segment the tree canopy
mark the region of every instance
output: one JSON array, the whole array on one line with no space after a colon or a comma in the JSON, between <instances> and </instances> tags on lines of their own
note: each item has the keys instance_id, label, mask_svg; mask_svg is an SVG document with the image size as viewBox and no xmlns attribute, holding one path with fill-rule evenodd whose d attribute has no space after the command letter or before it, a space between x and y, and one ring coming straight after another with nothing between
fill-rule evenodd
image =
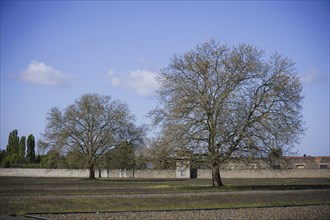
<instances>
[{"instance_id":1,"label":"tree canopy","mask_svg":"<svg viewBox=\"0 0 330 220\"><path fill-rule=\"evenodd\" d=\"M36 162L38 162L35 158L35 146L34 137L31 133L27 141L28 146L27 153L26 150L26 138L25 136L19 137L17 128L16 130L11 131L8 138L8 142L7 147L5 152L2 152L2 156L0 160L2 164L3 167L8 167L15 166L13 167L22 166L26 166L26 165L30 166Z\"/></svg>"},{"instance_id":2,"label":"tree canopy","mask_svg":"<svg viewBox=\"0 0 330 220\"><path fill-rule=\"evenodd\" d=\"M27 143L27 150L26 159L28 163L34 163L36 159L35 156L35 139L33 135L32 134L28 136Z\"/></svg>"},{"instance_id":3,"label":"tree canopy","mask_svg":"<svg viewBox=\"0 0 330 220\"><path fill-rule=\"evenodd\" d=\"M26 138L27 137L23 136L20 138L19 145L19 149L18 160L20 163L24 163L25 161L25 156L26 146L24 145L26 145L25 141L26 143Z\"/></svg>"},{"instance_id":4,"label":"tree canopy","mask_svg":"<svg viewBox=\"0 0 330 220\"><path fill-rule=\"evenodd\" d=\"M168 67L161 70L158 79L160 86L158 93L159 104L151 113L155 124L161 125L163 134L167 135L166 140L171 140L174 145L185 148L206 156L208 165L212 169L213 186L222 186L219 169L220 164L232 157L266 157L271 152L280 149L284 152L298 142L303 132L302 107L302 87L292 61L276 53L267 59L263 51L252 46L244 44L240 44L235 47L220 44L217 40L211 40L182 55L174 56Z\"/></svg>"},{"instance_id":5,"label":"tree canopy","mask_svg":"<svg viewBox=\"0 0 330 220\"><path fill-rule=\"evenodd\" d=\"M6 150L6 155L10 158L8 158L11 163L16 163L19 159L19 141L18 130L16 129L11 132L10 133L8 139L8 144Z\"/></svg>"},{"instance_id":6,"label":"tree canopy","mask_svg":"<svg viewBox=\"0 0 330 220\"><path fill-rule=\"evenodd\" d=\"M130 112L126 104L118 100L112 100L110 96L106 96L97 94L85 94L75 101L75 103L62 110L58 108L52 108L49 112L47 118L47 125L42 139L39 143L40 147L56 150L64 153L73 152L79 153L79 157L83 157L86 164L90 171L90 178L94 178L95 174L94 170L101 157L111 150L116 149L124 140L128 143L137 145L142 142L145 134L145 130L144 126L139 127L134 124L135 118Z\"/></svg>"}]
</instances>

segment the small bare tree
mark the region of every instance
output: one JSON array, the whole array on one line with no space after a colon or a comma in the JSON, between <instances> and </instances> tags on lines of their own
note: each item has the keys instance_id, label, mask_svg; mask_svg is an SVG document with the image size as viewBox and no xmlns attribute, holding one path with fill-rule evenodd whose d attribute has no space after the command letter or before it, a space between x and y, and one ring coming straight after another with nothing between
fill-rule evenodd
<instances>
[{"instance_id":1,"label":"small bare tree","mask_svg":"<svg viewBox=\"0 0 330 220\"><path fill-rule=\"evenodd\" d=\"M43 135L43 139L39 141L39 147L43 148L56 149L62 152L78 152L86 160L85 163L90 172L90 178L95 178L95 174L94 170L98 161L105 153L118 147L125 140L127 143L142 142L145 135L145 127L138 127L134 125L134 117L130 113L127 105L117 100L111 100L111 96L104 96L96 94L87 94L80 97L74 104L70 105L62 111L58 108L53 108L49 111L47 119L47 125Z\"/></svg>"},{"instance_id":2,"label":"small bare tree","mask_svg":"<svg viewBox=\"0 0 330 220\"><path fill-rule=\"evenodd\" d=\"M206 156L208 165L212 170L213 186L222 187L219 169L220 165L230 158L243 158L266 157L271 152L280 148L284 151L292 147L299 139L303 132L302 109L301 103L303 98L301 94L302 87L294 67L294 62L275 53L267 61L263 51L244 44L232 48L226 45L221 45L217 40L212 40L206 43L199 45L193 50L182 55L174 56L169 66L160 72L158 79L161 86L158 92L159 106L150 112L155 124L162 126L164 133L171 137L172 143L183 143L182 146Z\"/></svg>"}]
</instances>

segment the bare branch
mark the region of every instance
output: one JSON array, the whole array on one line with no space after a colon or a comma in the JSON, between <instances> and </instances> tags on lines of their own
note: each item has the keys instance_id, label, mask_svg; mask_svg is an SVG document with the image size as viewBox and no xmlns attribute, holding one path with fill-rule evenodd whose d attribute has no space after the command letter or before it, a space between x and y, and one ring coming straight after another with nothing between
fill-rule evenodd
<instances>
[{"instance_id":1,"label":"bare branch","mask_svg":"<svg viewBox=\"0 0 330 220\"><path fill-rule=\"evenodd\" d=\"M155 123L163 127L164 135L169 135L166 139L178 140L186 148L196 152L208 150L208 161L210 168L215 169L223 162L228 159L237 156L253 157L264 155L274 151L274 147L284 149L292 147L299 139L303 133L302 109L301 104L303 97L301 93L301 85L297 77L293 62L277 54L273 55L269 60L265 59L263 51L242 43L236 47L230 48L226 45L222 45L214 39L198 46L193 50L182 55L174 56L169 66L161 71L158 77L160 88L158 92L159 104L157 108L150 113L153 117Z\"/></svg>"}]
</instances>

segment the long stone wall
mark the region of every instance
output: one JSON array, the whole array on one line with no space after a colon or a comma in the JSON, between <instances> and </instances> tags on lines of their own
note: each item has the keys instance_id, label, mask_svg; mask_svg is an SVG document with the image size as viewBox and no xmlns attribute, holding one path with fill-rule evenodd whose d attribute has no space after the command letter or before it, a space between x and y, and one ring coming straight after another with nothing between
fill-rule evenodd
<instances>
[{"instance_id":1,"label":"long stone wall","mask_svg":"<svg viewBox=\"0 0 330 220\"><path fill-rule=\"evenodd\" d=\"M221 177L224 178L330 178L330 169L307 169L303 170L221 170ZM0 170L0 176L25 177L69 177L88 178L89 174L89 170L85 170L59 169L32 169L10 168L0 169ZM177 176L176 170L137 170L133 171L129 170L101 170L101 174L97 169L96 171L96 177L107 178L183 178ZM199 169L197 172L197 178L206 179L211 179L211 171ZM189 178L188 174L186 178Z\"/></svg>"},{"instance_id":2,"label":"long stone wall","mask_svg":"<svg viewBox=\"0 0 330 220\"><path fill-rule=\"evenodd\" d=\"M175 174L175 170L101 170L101 178L176 178ZM97 175L98 177L100 176L98 175Z\"/></svg>"},{"instance_id":3,"label":"long stone wall","mask_svg":"<svg viewBox=\"0 0 330 220\"><path fill-rule=\"evenodd\" d=\"M222 178L330 178L330 169L312 169L306 170L308 169L304 170L222 170L221 169L220 174ZM212 179L211 170L208 170L200 169L198 170L197 171L197 178L206 179Z\"/></svg>"},{"instance_id":4,"label":"long stone wall","mask_svg":"<svg viewBox=\"0 0 330 220\"><path fill-rule=\"evenodd\" d=\"M0 176L4 176L23 177L77 177L88 178L89 176L89 170L71 169L34 169L10 168L6 168L4 169L0 169Z\"/></svg>"},{"instance_id":5,"label":"long stone wall","mask_svg":"<svg viewBox=\"0 0 330 220\"><path fill-rule=\"evenodd\" d=\"M6 168L4 169L0 168L0 176L23 177L68 177L89 178L89 170L85 169L84 170L76 169L33 169L11 168ZM95 177L108 178L176 178L176 174L175 170L134 170L136 171L128 170L95 170Z\"/></svg>"}]
</instances>

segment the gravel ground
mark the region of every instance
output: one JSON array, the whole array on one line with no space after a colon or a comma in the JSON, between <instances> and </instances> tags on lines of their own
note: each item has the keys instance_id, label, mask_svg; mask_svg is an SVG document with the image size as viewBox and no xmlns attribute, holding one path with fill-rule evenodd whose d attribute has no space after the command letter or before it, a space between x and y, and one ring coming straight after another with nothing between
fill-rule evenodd
<instances>
[{"instance_id":1,"label":"gravel ground","mask_svg":"<svg viewBox=\"0 0 330 220\"><path fill-rule=\"evenodd\" d=\"M85 199L83 198L96 199L119 198L133 199L136 198L140 199L149 198L175 198L184 197L207 196L221 196L234 197L238 195L244 196L244 197L260 195L267 198L268 201L269 197L271 200L278 197L283 198L283 196L296 197L300 195L305 197L305 194L311 194L316 193L321 195L330 196L330 189L316 189L318 190L310 189L305 190L268 190L270 191L262 190L243 191L225 192L198 192L178 193L144 194L128 194L112 195L114 194L106 195L95 195L91 194L83 195L85 194L79 195L31 195L2 195L0 198L0 202L8 202L6 201L16 202L16 201L20 202L25 200L30 201L36 200L41 201L46 201L54 199L71 199L78 198Z\"/></svg>"},{"instance_id":2,"label":"gravel ground","mask_svg":"<svg viewBox=\"0 0 330 220\"><path fill-rule=\"evenodd\" d=\"M300 219L319 219L330 219L330 205L310 205L308 206L275 207L261 208L251 208L231 209L209 210L200 210L178 211L159 211L137 212L118 212L106 213L84 214L67 214L45 215L41 217L51 219L92 219L99 220L108 219L112 220L141 219L164 219L168 220L173 219L202 219L224 219L228 220L253 219Z\"/></svg>"}]
</instances>

